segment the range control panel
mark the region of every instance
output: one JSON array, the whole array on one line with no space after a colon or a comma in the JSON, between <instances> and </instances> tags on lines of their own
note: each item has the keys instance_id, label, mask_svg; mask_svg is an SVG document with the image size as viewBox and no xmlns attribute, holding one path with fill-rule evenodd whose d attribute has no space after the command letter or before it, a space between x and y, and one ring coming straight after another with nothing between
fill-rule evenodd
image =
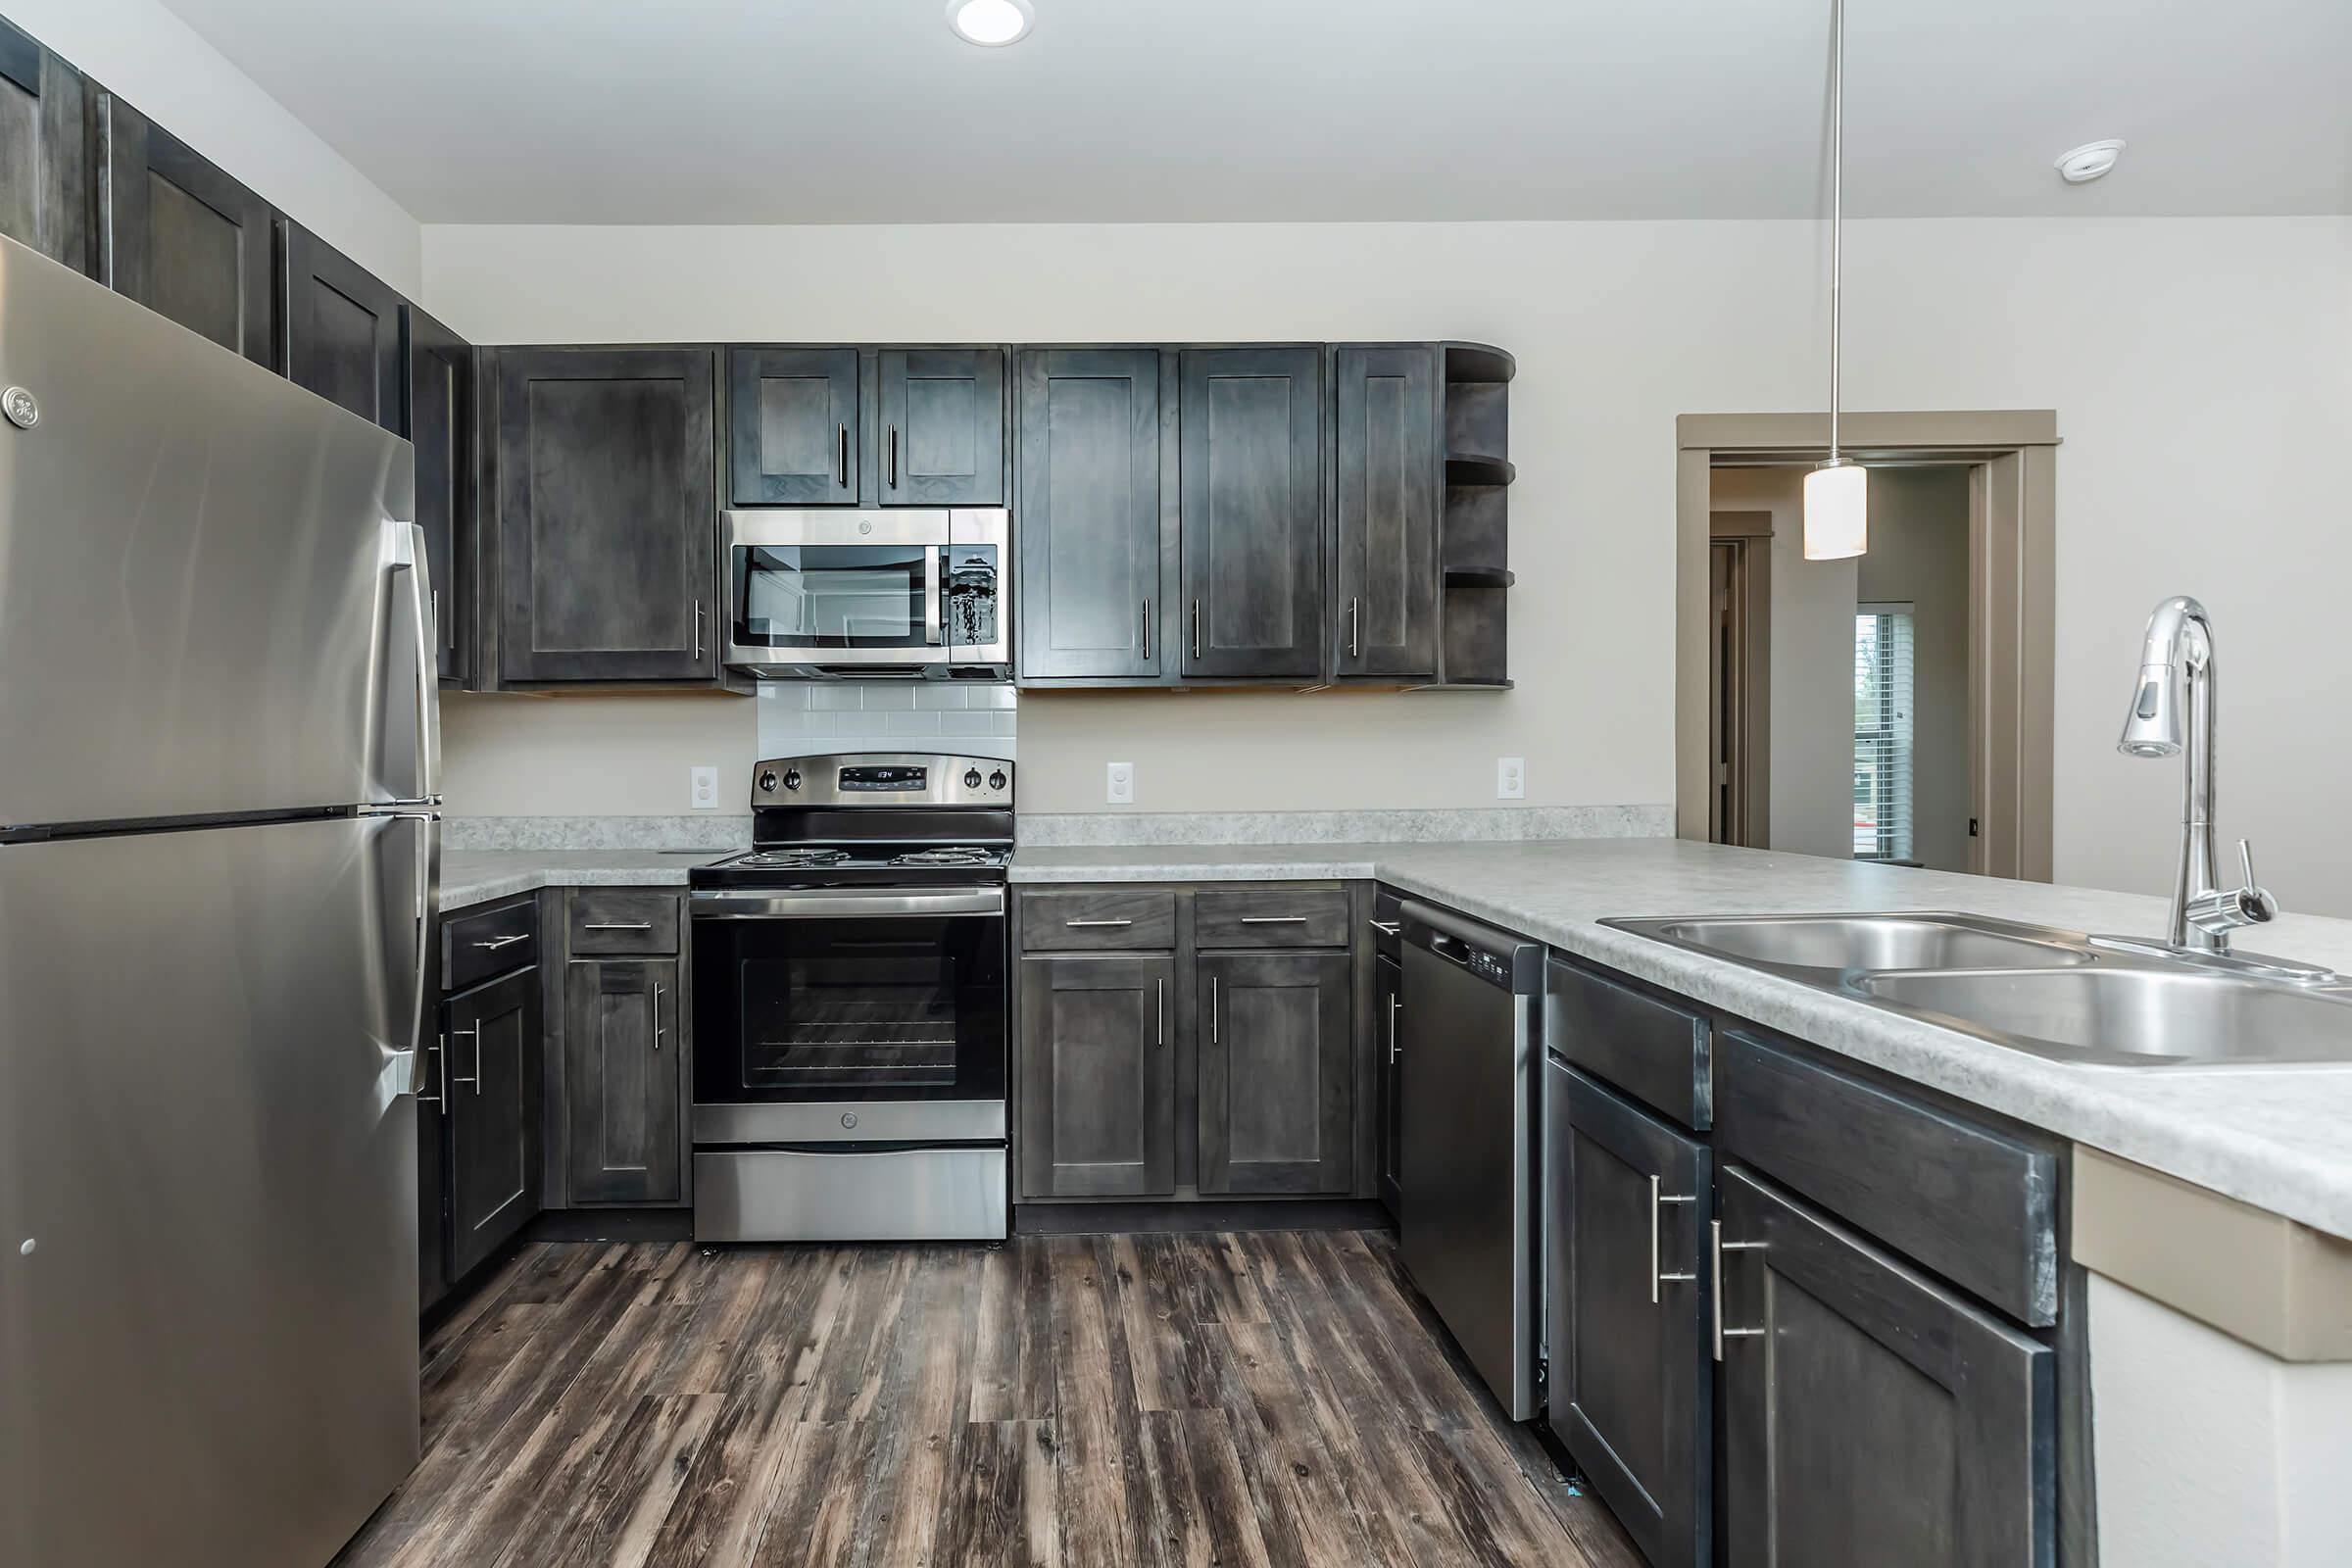
<instances>
[{"instance_id":1,"label":"range control panel","mask_svg":"<svg viewBox=\"0 0 2352 1568\"><path fill-rule=\"evenodd\" d=\"M1013 763L1001 759L906 754L852 754L762 760L754 768L752 803L755 808L805 807L851 808L858 807L963 806L1009 809L1013 804Z\"/></svg>"}]
</instances>

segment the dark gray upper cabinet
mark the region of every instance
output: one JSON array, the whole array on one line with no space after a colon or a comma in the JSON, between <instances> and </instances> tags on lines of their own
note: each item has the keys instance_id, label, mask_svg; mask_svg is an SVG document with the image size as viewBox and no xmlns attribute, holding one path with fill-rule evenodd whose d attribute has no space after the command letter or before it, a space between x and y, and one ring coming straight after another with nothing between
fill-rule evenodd
<instances>
[{"instance_id":1,"label":"dark gray upper cabinet","mask_svg":"<svg viewBox=\"0 0 2352 1568\"><path fill-rule=\"evenodd\" d=\"M1546 1211L1549 1216L1549 1423L1654 1568L1701 1568L1711 1562L1712 1393L1708 1248L1713 1209L1710 1152L1704 1147L1554 1058L1546 1067Z\"/></svg>"},{"instance_id":2,"label":"dark gray upper cabinet","mask_svg":"<svg viewBox=\"0 0 2352 1568\"><path fill-rule=\"evenodd\" d=\"M1174 536L1163 496L1164 439L1158 352L1149 349L1029 349L1019 354L1017 546L1020 567L1020 672L1026 678L1154 679L1177 664L1165 652L1183 617L1168 615L1164 584L1171 574L1162 542Z\"/></svg>"},{"instance_id":3,"label":"dark gray upper cabinet","mask_svg":"<svg viewBox=\"0 0 2352 1568\"><path fill-rule=\"evenodd\" d=\"M1163 956L1026 957L1021 962L1019 1041L1022 1194L1026 1197L1168 1197L1174 1193L1175 1101L1174 1050L1175 959Z\"/></svg>"},{"instance_id":4,"label":"dark gray upper cabinet","mask_svg":"<svg viewBox=\"0 0 2352 1568\"><path fill-rule=\"evenodd\" d=\"M504 684L707 680L718 677L715 625L716 545L713 353L701 348L499 350L496 451L501 590L498 666Z\"/></svg>"},{"instance_id":5,"label":"dark gray upper cabinet","mask_svg":"<svg viewBox=\"0 0 2352 1568\"><path fill-rule=\"evenodd\" d=\"M1724 1549L1729 1568L1777 1563L1899 1563L1927 1568L1986 1568L2048 1564L2055 1553L2054 1352L1736 1167L1726 1166L1719 1180L1723 1245Z\"/></svg>"},{"instance_id":6,"label":"dark gray upper cabinet","mask_svg":"<svg viewBox=\"0 0 2352 1568\"><path fill-rule=\"evenodd\" d=\"M1323 667L1321 351L1311 347L1187 349L1181 354L1181 531L1185 607L1183 670L1186 676L1317 679Z\"/></svg>"},{"instance_id":7,"label":"dark gray upper cabinet","mask_svg":"<svg viewBox=\"0 0 2352 1568\"><path fill-rule=\"evenodd\" d=\"M877 422L875 459L878 499L882 505L1001 507L1004 496L1004 354L1001 348L882 349L876 357Z\"/></svg>"},{"instance_id":8,"label":"dark gray upper cabinet","mask_svg":"<svg viewBox=\"0 0 2352 1568\"><path fill-rule=\"evenodd\" d=\"M1339 347L1334 356L1336 474L1334 517L1333 669L1338 676L1433 681L1438 673L1439 537L1444 455L1436 348L1408 346Z\"/></svg>"},{"instance_id":9,"label":"dark gray upper cabinet","mask_svg":"<svg viewBox=\"0 0 2352 1568\"><path fill-rule=\"evenodd\" d=\"M404 394L408 376L401 295L295 222L283 220L283 304L284 370L288 379L400 436L409 433Z\"/></svg>"},{"instance_id":10,"label":"dark gray upper cabinet","mask_svg":"<svg viewBox=\"0 0 2352 1568\"><path fill-rule=\"evenodd\" d=\"M535 967L517 971L450 1000L446 1004L442 1052L449 1054L445 1121L450 1159L448 1270L451 1281L460 1280L491 1255L541 1208L544 1048L539 972Z\"/></svg>"},{"instance_id":11,"label":"dark gray upper cabinet","mask_svg":"<svg viewBox=\"0 0 2352 1568\"><path fill-rule=\"evenodd\" d=\"M858 352L854 348L736 348L728 351L730 491L735 506L856 504L859 498Z\"/></svg>"},{"instance_id":12,"label":"dark gray upper cabinet","mask_svg":"<svg viewBox=\"0 0 2352 1568\"><path fill-rule=\"evenodd\" d=\"M260 365L279 367L278 304L273 287L273 210L259 196L113 94L101 94L94 115L107 176L103 186L99 275L110 287Z\"/></svg>"},{"instance_id":13,"label":"dark gray upper cabinet","mask_svg":"<svg viewBox=\"0 0 2352 1568\"><path fill-rule=\"evenodd\" d=\"M1352 1110L1353 1042L1349 1027L1352 963L1347 953L1224 954L1200 958L1199 1189L1203 1196L1347 1194L1352 1185Z\"/></svg>"},{"instance_id":14,"label":"dark gray upper cabinet","mask_svg":"<svg viewBox=\"0 0 2352 1568\"><path fill-rule=\"evenodd\" d=\"M424 530L439 645L439 672L442 680L464 683L472 670L476 500L475 350L451 330L415 306L408 307L409 365L407 398L416 456L416 520Z\"/></svg>"},{"instance_id":15,"label":"dark gray upper cabinet","mask_svg":"<svg viewBox=\"0 0 2352 1568\"><path fill-rule=\"evenodd\" d=\"M565 987L564 1067L565 1173L568 1200L573 1203L675 1203L684 1200L681 1109L679 963L673 959L571 961Z\"/></svg>"},{"instance_id":16,"label":"dark gray upper cabinet","mask_svg":"<svg viewBox=\"0 0 2352 1568\"><path fill-rule=\"evenodd\" d=\"M84 125L84 101L89 90L79 73L25 34L0 20L0 232L76 270L90 271L92 257L89 222L92 182Z\"/></svg>"}]
</instances>

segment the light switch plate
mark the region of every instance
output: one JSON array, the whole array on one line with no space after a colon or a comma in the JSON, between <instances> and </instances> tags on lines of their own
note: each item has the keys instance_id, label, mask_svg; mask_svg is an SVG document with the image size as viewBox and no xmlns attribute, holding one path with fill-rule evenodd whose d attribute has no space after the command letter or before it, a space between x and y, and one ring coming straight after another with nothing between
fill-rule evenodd
<instances>
[{"instance_id":1,"label":"light switch plate","mask_svg":"<svg viewBox=\"0 0 2352 1568\"><path fill-rule=\"evenodd\" d=\"M1111 761L1106 766L1106 803L1116 805L1134 804L1134 766L1130 761Z\"/></svg>"},{"instance_id":2,"label":"light switch plate","mask_svg":"<svg viewBox=\"0 0 2352 1568\"><path fill-rule=\"evenodd\" d=\"M1496 799L1523 799L1525 795L1525 763L1522 758L1502 758L1497 760L1496 786Z\"/></svg>"},{"instance_id":3,"label":"light switch plate","mask_svg":"<svg viewBox=\"0 0 2352 1568\"><path fill-rule=\"evenodd\" d=\"M718 769L714 766L692 766L690 770L691 803L695 809L716 809L718 803Z\"/></svg>"}]
</instances>

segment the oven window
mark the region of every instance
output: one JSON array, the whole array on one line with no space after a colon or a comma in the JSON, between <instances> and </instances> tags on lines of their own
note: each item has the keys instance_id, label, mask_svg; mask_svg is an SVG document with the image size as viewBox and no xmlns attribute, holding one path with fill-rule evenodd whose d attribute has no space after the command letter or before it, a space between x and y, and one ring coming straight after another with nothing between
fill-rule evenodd
<instances>
[{"instance_id":1,"label":"oven window","mask_svg":"<svg viewBox=\"0 0 2352 1568\"><path fill-rule=\"evenodd\" d=\"M924 546L737 546L735 642L747 646L834 649L924 647L928 641Z\"/></svg>"}]
</instances>

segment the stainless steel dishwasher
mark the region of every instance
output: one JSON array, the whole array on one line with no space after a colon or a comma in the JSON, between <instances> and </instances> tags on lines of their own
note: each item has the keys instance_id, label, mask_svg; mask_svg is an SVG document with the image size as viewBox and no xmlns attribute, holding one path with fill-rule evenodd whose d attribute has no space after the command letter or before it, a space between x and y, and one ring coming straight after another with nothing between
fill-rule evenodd
<instances>
[{"instance_id":1,"label":"stainless steel dishwasher","mask_svg":"<svg viewBox=\"0 0 2352 1568\"><path fill-rule=\"evenodd\" d=\"M1537 1404L1537 1074L1544 1054L1538 1038L1544 947L1424 904L1406 900L1400 910L1403 927L1401 1254L1412 1277L1512 1419L1530 1419Z\"/></svg>"}]
</instances>

